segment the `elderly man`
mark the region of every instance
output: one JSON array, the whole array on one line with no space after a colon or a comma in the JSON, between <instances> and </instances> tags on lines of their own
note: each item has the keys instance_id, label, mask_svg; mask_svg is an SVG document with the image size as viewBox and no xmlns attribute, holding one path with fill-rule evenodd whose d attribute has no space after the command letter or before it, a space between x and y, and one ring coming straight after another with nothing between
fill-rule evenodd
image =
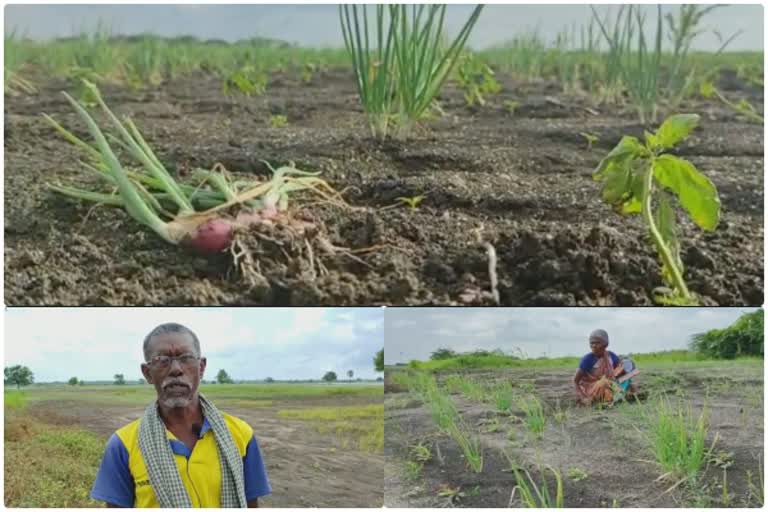
<instances>
[{"instance_id":1,"label":"elderly man","mask_svg":"<svg viewBox=\"0 0 768 512\"><path fill-rule=\"evenodd\" d=\"M195 507L218 508L258 508L258 498L269 494L271 490L259 448L251 427L243 421L220 411L197 390L206 366L206 359L201 356L199 339L191 330L179 324L167 323L157 327L146 336L143 346L145 362L140 367L148 383L154 385L158 397L146 409L143 417L119 429L108 442L91 495L94 499L106 502L108 507L147 508L184 508Z\"/></svg>"},{"instance_id":2,"label":"elderly man","mask_svg":"<svg viewBox=\"0 0 768 512\"><path fill-rule=\"evenodd\" d=\"M609 339L607 332L601 329L597 329L590 334L589 341L591 352L583 357L580 363L579 368L575 376L574 381L577 397L582 404L589 405L595 402L611 402L613 398L613 385L616 377L624 371L619 357L612 352L607 350Z\"/></svg>"}]
</instances>

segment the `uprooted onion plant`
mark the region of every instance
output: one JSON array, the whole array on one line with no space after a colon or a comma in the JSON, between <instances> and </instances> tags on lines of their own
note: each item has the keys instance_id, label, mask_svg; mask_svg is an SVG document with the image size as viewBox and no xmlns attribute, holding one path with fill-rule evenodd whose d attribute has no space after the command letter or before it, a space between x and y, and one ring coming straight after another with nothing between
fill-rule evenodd
<instances>
[{"instance_id":1,"label":"uprooted onion plant","mask_svg":"<svg viewBox=\"0 0 768 512\"><path fill-rule=\"evenodd\" d=\"M176 181L156 156L131 120L127 117L121 122L106 105L97 87L85 81L87 87L117 134L103 132L86 109L68 94L63 94L86 125L95 144L86 143L45 113L45 118L62 136L85 152L88 161L81 161L83 166L101 178L112 188L111 192L85 190L59 184L47 184L51 190L76 199L122 208L135 220L153 231L165 241L206 254L230 251L237 269L253 284L261 277L259 262L253 258L252 244L247 242L256 234L256 239L276 243L284 255L286 245L296 245L308 263L313 276L326 270L312 248L312 243L317 244L322 254L342 252L355 258L348 250L335 247L322 235L316 223L292 214L288 208L291 195L300 191L310 191L321 202L347 207L338 193L315 173L301 171L290 165L274 169L265 162L274 174L268 181L235 181L219 163L211 170L197 169L191 174L192 183ZM112 147L118 147L129 154L141 166L123 167ZM282 241L274 237L279 232Z\"/></svg>"}]
</instances>

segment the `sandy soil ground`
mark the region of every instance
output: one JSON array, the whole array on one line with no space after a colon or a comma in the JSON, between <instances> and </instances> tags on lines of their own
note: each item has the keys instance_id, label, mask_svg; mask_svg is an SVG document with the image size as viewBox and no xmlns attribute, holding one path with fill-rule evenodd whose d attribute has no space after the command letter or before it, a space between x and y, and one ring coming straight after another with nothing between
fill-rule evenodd
<instances>
[{"instance_id":1,"label":"sandy soil ground","mask_svg":"<svg viewBox=\"0 0 768 512\"><path fill-rule=\"evenodd\" d=\"M286 408L277 406L250 407L228 403L222 400L216 404L221 409L246 421L252 426L261 448L274 493L261 501L264 507L380 508L383 501L382 482L385 458L379 454L363 453L350 448L343 448L332 433L320 434L307 422L279 418L276 411ZM144 406L95 407L81 401L43 401L30 404L29 412L47 423L72 425L94 432L106 439L117 429L143 415ZM339 406L339 398L331 400L319 399L300 403L303 407ZM344 399L345 405L356 405L354 400Z\"/></svg>"}]
</instances>

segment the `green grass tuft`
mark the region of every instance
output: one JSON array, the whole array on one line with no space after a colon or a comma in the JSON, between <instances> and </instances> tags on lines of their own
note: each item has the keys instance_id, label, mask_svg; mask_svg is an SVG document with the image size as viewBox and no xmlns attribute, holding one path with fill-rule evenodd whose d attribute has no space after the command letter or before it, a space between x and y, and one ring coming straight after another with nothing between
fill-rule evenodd
<instances>
[{"instance_id":1,"label":"green grass tuft","mask_svg":"<svg viewBox=\"0 0 768 512\"><path fill-rule=\"evenodd\" d=\"M657 462L664 473L661 478L674 480L676 486L684 482L695 485L717 441L717 436L708 449L707 438L709 428L706 408L696 415L691 406L685 407L680 403L674 406L666 399L662 398L647 414L647 418L651 448Z\"/></svg>"}]
</instances>

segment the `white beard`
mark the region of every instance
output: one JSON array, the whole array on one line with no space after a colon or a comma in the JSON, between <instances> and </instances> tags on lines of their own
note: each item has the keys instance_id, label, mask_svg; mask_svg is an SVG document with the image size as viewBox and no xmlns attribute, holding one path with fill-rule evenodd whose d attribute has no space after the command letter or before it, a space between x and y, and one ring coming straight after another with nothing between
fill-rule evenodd
<instances>
[{"instance_id":1,"label":"white beard","mask_svg":"<svg viewBox=\"0 0 768 512\"><path fill-rule=\"evenodd\" d=\"M180 397L177 396L173 397L169 397L162 399L161 403L164 407L172 409L177 408L184 408L188 406L191 402L191 397Z\"/></svg>"}]
</instances>

